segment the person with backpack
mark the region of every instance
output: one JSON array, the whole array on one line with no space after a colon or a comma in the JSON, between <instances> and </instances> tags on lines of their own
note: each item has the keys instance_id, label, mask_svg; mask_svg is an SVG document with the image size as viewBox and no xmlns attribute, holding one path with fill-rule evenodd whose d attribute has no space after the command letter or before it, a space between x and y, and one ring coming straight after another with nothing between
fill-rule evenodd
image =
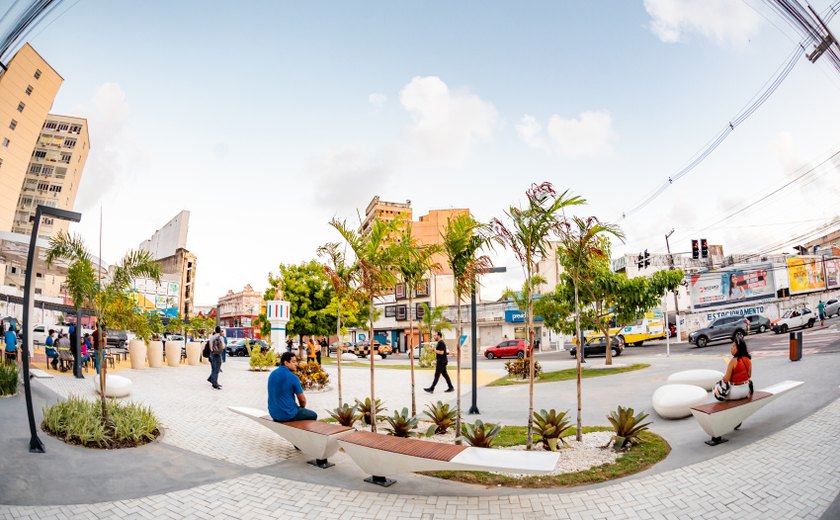
<instances>
[{"instance_id":1,"label":"person with backpack","mask_svg":"<svg viewBox=\"0 0 840 520\"><path fill-rule=\"evenodd\" d=\"M221 389L222 387L218 382L218 376L221 369L222 358L221 358L224 347L224 342L222 338L220 325L215 327L215 332L211 337L209 341L210 345L210 351L209 360L211 367L211 373L207 380L209 381L214 389Z\"/></svg>"}]
</instances>

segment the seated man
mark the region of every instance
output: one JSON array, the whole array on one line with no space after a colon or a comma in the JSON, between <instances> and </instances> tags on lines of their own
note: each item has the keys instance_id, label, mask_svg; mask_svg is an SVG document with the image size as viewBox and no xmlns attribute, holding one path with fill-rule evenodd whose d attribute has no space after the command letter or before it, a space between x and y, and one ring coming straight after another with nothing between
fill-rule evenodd
<instances>
[{"instance_id":1,"label":"seated man","mask_svg":"<svg viewBox=\"0 0 840 520\"><path fill-rule=\"evenodd\" d=\"M58 368L58 363L59 355L55 348L55 337L54 339L55 329L49 329L48 335L45 341L45 354L47 358L47 362L51 365L54 370Z\"/></svg>"},{"instance_id":2,"label":"seated man","mask_svg":"<svg viewBox=\"0 0 840 520\"><path fill-rule=\"evenodd\" d=\"M317 420L317 413L304 407L307 402L298 377L295 373L298 363L296 356L290 352L286 352L281 355L280 366L271 373L268 379L268 407L269 413L274 421L280 422L304 420Z\"/></svg>"}]
</instances>

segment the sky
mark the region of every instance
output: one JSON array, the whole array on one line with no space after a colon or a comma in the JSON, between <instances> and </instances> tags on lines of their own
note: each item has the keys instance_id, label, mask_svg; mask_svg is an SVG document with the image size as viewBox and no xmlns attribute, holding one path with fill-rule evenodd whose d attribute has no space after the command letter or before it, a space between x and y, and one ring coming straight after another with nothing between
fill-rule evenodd
<instances>
[{"instance_id":1,"label":"sky","mask_svg":"<svg viewBox=\"0 0 840 520\"><path fill-rule=\"evenodd\" d=\"M731 253L755 251L833 219L840 210L840 178L836 162L719 225L709 225L770 192L840 149L840 74L826 62L801 60L776 92L709 157L643 209L623 217L702 149L765 85L798 44L799 34L760 0L667 0L548 2L243 2L66 0L31 32L27 41L65 78L52 112L88 118L91 149L76 203L83 220L70 228L93 246L99 242L100 208L103 216L103 258L114 263L185 208L191 212L187 248L198 256L196 305L212 305L229 290L240 291L247 283L262 291L279 265L312 260L319 245L341 239L328 223L334 216L354 223L374 195L392 201L411 200L415 218L433 209L468 207L479 221L503 216L505 208L522 204L530 183L548 181L589 201L574 212L620 225L627 242L613 245L613 253L665 252L664 235L672 228L671 251L689 252L691 238L704 238ZM497 298L505 287L520 287L524 275L512 254L498 250L491 255L509 273L485 277L483 299ZM814 1L815 10L822 12L829 2ZM840 21L829 25L840 34Z\"/></svg>"}]
</instances>

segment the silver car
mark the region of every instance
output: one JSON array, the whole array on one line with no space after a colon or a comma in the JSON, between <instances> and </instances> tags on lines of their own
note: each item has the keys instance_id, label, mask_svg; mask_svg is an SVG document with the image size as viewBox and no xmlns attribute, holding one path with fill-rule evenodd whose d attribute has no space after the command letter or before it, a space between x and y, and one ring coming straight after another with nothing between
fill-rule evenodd
<instances>
[{"instance_id":1,"label":"silver car","mask_svg":"<svg viewBox=\"0 0 840 520\"><path fill-rule=\"evenodd\" d=\"M831 299L826 302L824 310L826 317L831 317L835 315L840 315L840 300L836 299Z\"/></svg>"}]
</instances>

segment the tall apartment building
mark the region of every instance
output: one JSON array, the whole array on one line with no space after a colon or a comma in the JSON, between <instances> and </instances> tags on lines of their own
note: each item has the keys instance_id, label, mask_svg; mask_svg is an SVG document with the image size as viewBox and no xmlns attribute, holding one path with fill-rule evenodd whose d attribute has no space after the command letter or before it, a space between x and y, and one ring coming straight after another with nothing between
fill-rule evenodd
<instances>
[{"instance_id":1,"label":"tall apartment building","mask_svg":"<svg viewBox=\"0 0 840 520\"><path fill-rule=\"evenodd\" d=\"M14 55L7 65L0 66L0 230L7 231L13 230L21 190L35 146L49 111L63 79L29 44L24 44L22 48Z\"/></svg>"},{"instance_id":2,"label":"tall apartment building","mask_svg":"<svg viewBox=\"0 0 840 520\"><path fill-rule=\"evenodd\" d=\"M360 230L363 235L366 235L369 231L373 221L377 219L384 221L391 221L399 217L407 221L412 219L411 201L409 199L404 203L381 201L379 196L375 196L367 206L365 212L365 217Z\"/></svg>"}]
</instances>

